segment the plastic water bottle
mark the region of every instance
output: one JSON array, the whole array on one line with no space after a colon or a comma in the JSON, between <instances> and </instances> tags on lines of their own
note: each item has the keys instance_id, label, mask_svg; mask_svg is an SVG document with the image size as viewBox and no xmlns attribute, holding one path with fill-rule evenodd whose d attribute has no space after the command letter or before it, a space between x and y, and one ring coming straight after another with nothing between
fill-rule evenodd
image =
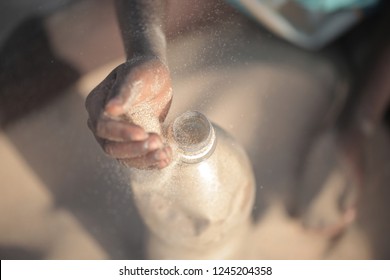
<instances>
[{"instance_id":1,"label":"plastic water bottle","mask_svg":"<svg viewBox=\"0 0 390 280\"><path fill-rule=\"evenodd\" d=\"M189 111L176 118L166 129L166 138L174 152L174 159L169 166L161 170L146 170L130 169L131 183L136 204L142 218L148 229L149 234L146 245L148 258L157 259L227 259L242 258L243 243L247 238L251 224L251 212L254 202L255 182L250 162L243 148L230 136L222 129L208 120L203 114L193 111Z\"/></svg>"}]
</instances>

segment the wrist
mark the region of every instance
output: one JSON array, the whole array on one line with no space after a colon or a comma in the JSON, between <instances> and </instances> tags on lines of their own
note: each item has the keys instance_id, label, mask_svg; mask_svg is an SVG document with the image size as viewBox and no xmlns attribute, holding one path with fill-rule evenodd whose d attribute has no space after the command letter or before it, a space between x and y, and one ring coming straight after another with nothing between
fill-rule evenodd
<instances>
[{"instance_id":1,"label":"wrist","mask_svg":"<svg viewBox=\"0 0 390 280\"><path fill-rule=\"evenodd\" d=\"M163 65L167 70L168 68L168 66L166 60L162 57L152 53L141 53L143 54L137 53L135 53L131 56L126 58L125 64L134 65L132 66L145 63L155 63Z\"/></svg>"}]
</instances>

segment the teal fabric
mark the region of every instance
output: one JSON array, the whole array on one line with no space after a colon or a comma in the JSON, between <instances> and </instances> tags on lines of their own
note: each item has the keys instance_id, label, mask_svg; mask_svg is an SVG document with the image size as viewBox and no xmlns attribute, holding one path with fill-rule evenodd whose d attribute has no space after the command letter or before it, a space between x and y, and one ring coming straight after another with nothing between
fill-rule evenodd
<instances>
[{"instance_id":1,"label":"teal fabric","mask_svg":"<svg viewBox=\"0 0 390 280\"><path fill-rule=\"evenodd\" d=\"M308 9L314 11L327 13L336 11L340 9L363 8L376 4L380 1L378 0L294 0Z\"/></svg>"},{"instance_id":2,"label":"teal fabric","mask_svg":"<svg viewBox=\"0 0 390 280\"><path fill-rule=\"evenodd\" d=\"M250 13L247 8L243 5L242 4L240 0L226 0L226 2L230 3L232 6L244 13L248 16L250 16Z\"/></svg>"}]
</instances>

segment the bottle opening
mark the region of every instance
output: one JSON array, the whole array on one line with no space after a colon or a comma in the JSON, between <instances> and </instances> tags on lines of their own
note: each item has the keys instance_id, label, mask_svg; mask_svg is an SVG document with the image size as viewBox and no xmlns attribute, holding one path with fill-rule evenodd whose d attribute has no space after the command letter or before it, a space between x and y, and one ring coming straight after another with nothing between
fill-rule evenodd
<instances>
[{"instance_id":1,"label":"bottle opening","mask_svg":"<svg viewBox=\"0 0 390 280\"><path fill-rule=\"evenodd\" d=\"M196 113L198 112L189 112L184 114L175 120L173 129L174 131L174 137L176 142L181 146L195 146L200 144L207 140L210 133L210 122L202 115Z\"/></svg>"},{"instance_id":2,"label":"bottle opening","mask_svg":"<svg viewBox=\"0 0 390 280\"><path fill-rule=\"evenodd\" d=\"M183 155L183 159L188 162L199 161L208 156L214 149L215 135L213 127L209 120L202 114L196 111L189 111L176 118L172 127L173 137Z\"/></svg>"}]
</instances>

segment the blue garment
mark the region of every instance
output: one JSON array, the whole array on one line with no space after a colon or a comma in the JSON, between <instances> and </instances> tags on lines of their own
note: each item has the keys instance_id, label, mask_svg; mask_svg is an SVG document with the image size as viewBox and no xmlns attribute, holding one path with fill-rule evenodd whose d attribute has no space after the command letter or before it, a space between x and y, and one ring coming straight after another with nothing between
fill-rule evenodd
<instances>
[{"instance_id":1,"label":"blue garment","mask_svg":"<svg viewBox=\"0 0 390 280\"><path fill-rule=\"evenodd\" d=\"M379 4L380 0L225 0L248 16L258 21L274 33L296 45L300 46L306 49L315 50L323 47L339 36L365 17L364 11L374 7Z\"/></svg>"},{"instance_id":2,"label":"blue garment","mask_svg":"<svg viewBox=\"0 0 390 280\"><path fill-rule=\"evenodd\" d=\"M318 12L333 12L342 9L348 9L365 8L376 4L380 1L378 0L295 0L295 1L300 3L301 5L310 10Z\"/></svg>"}]
</instances>

